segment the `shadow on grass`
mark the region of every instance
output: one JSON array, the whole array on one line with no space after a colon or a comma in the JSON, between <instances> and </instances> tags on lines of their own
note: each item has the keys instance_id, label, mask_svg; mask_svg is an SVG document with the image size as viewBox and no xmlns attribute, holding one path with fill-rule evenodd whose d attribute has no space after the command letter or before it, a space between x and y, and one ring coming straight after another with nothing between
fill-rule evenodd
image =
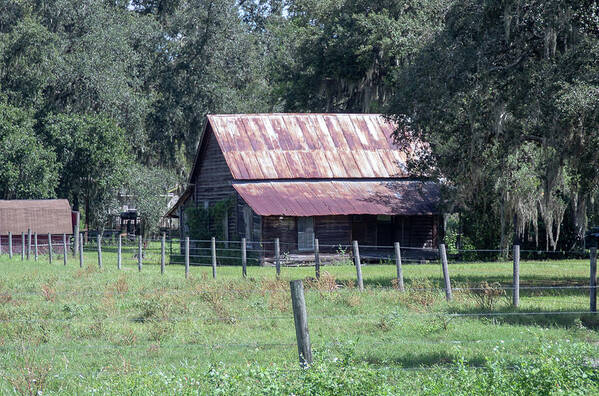
<instances>
[{"instance_id":1,"label":"shadow on grass","mask_svg":"<svg viewBox=\"0 0 599 396\"><path fill-rule=\"evenodd\" d=\"M466 309L452 309L447 312L451 314L462 314L472 318L487 321L491 320L497 324L505 324L529 326L575 328L582 326L588 329L599 330L599 313L571 313L568 311L553 311L549 312L537 309L528 309L524 312L514 308L490 312L481 309L471 308Z\"/></svg>"},{"instance_id":2,"label":"shadow on grass","mask_svg":"<svg viewBox=\"0 0 599 396\"><path fill-rule=\"evenodd\" d=\"M567 296L572 295L588 294L588 290L589 281L588 277L573 277L565 279L557 279L546 276L520 276L520 296L535 296L540 294L545 295ZM512 276L493 276L457 275L451 277L451 283L454 288L477 288L484 282L488 282L488 284L498 283L501 287L512 287ZM407 289L412 288L422 288L421 280L425 280L431 288L444 288L444 280L440 277L439 278L405 279L405 285ZM366 278L363 280L365 287L392 287L396 277L374 277L372 278ZM548 287L557 287L557 289L525 289L528 287L533 287L537 288ZM560 290L559 287L566 287Z\"/></svg>"},{"instance_id":3,"label":"shadow on grass","mask_svg":"<svg viewBox=\"0 0 599 396\"><path fill-rule=\"evenodd\" d=\"M455 365L458 356L447 351L437 351L433 352L420 353L414 352L408 353L404 356L387 358L381 358L370 356L365 356L362 360L374 366L384 366L395 365L401 367L414 368L440 366L448 366ZM465 361L465 364L471 366L481 366L485 364L486 360L484 356L474 356Z\"/></svg>"}]
</instances>

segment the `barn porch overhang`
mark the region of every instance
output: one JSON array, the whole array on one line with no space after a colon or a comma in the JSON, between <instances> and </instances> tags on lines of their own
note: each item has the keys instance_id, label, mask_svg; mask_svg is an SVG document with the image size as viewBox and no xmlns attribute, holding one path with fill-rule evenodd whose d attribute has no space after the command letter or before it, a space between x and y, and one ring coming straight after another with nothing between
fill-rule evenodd
<instances>
[{"instance_id":1,"label":"barn porch overhang","mask_svg":"<svg viewBox=\"0 0 599 396\"><path fill-rule=\"evenodd\" d=\"M342 215L439 215L440 193L440 184L428 181L394 180L366 181L362 180L296 181L285 181L280 180L263 182L234 182L233 186L242 198L259 216L292 216L296 217Z\"/></svg>"}]
</instances>

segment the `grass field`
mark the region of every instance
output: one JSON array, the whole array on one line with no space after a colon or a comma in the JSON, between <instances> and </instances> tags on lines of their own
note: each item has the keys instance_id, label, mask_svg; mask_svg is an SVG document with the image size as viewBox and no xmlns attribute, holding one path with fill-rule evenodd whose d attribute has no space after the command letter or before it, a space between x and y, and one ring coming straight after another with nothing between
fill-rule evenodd
<instances>
[{"instance_id":1,"label":"grass field","mask_svg":"<svg viewBox=\"0 0 599 396\"><path fill-rule=\"evenodd\" d=\"M145 265L140 273L129 256L119 272L114 254L104 252L104 269L98 269L96 254L87 252L83 269L72 256L65 268L59 256L49 265L45 256L36 262L0 256L0 389L1 393L62 394L158 394L162 393L211 394L328 394L483 393L500 389L525 394L534 387L540 395L558 391L586 394L598 391L599 316L585 313L589 308L588 289L573 288L588 285L589 261L521 262L521 307L511 309L511 292L497 288L511 285L511 262L450 264L450 272L454 288L480 287L480 290L454 290L454 302L445 302L440 265L436 264L403 266L407 290L404 294L394 288L395 266L375 265L362 267L366 291L360 293L354 286L355 270L353 266L325 266L320 282L313 279L314 268L284 268L278 281L273 267L248 267L248 279L241 278L241 267L219 267L217 279L213 281L210 267L192 267L190 279L184 279L184 267L170 264L162 276L157 265ZM299 370L288 280L304 278L309 326L316 362L309 370ZM561 286L554 289L525 289L530 287Z\"/></svg>"}]
</instances>

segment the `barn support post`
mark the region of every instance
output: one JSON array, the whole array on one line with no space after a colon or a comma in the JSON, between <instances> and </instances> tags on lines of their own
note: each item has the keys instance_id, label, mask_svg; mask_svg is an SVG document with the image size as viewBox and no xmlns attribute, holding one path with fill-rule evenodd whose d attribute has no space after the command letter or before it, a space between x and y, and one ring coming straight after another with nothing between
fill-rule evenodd
<instances>
[{"instance_id":1,"label":"barn support post","mask_svg":"<svg viewBox=\"0 0 599 396\"><path fill-rule=\"evenodd\" d=\"M452 300L452 292L449 273L448 268L448 263L445 245L444 243L439 244L439 249L441 261L444 280L446 297L447 302Z\"/></svg>"},{"instance_id":2,"label":"barn support post","mask_svg":"<svg viewBox=\"0 0 599 396\"><path fill-rule=\"evenodd\" d=\"M0 234L0 255L4 254L3 253L2 241L2 237Z\"/></svg>"},{"instance_id":3,"label":"barn support post","mask_svg":"<svg viewBox=\"0 0 599 396\"><path fill-rule=\"evenodd\" d=\"M358 241L354 240L353 243L353 252L357 275L357 279L359 290L362 291L364 290L362 274L361 265L361 264Z\"/></svg>"},{"instance_id":4,"label":"barn support post","mask_svg":"<svg viewBox=\"0 0 599 396\"><path fill-rule=\"evenodd\" d=\"M98 266L101 270L102 268L102 259L101 240L101 236L99 232L98 231L97 240L97 246L98 262Z\"/></svg>"},{"instance_id":5,"label":"barn support post","mask_svg":"<svg viewBox=\"0 0 599 396\"><path fill-rule=\"evenodd\" d=\"M395 255L395 259L397 275L398 288L401 292L405 291L403 275L401 253L399 241L394 243Z\"/></svg>"},{"instance_id":6,"label":"barn support post","mask_svg":"<svg viewBox=\"0 0 599 396\"><path fill-rule=\"evenodd\" d=\"M78 246L79 248L79 260L80 268L83 268L84 259L83 250L83 236L84 235L80 234L75 238L79 240Z\"/></svg>"},{"instance_id":7,"label":"barn support post","mask_svg":"<svg viewBox=\"0 0 599 396\"><path fill-rule=\"evenodd\" d=\"M138 271L141 273L143 264L142 263L143 252L142 247L143 239L142 241L142 237L140 234L138 241L138 250L137 254L138 262Z\"/></svg>"},{"instance_id":8,"label":"barn support post","mask_svg":"<svg viewBox=\"0 0 599 396\"><path fill-rule=\"evenodd\" d=\"M520 245L516 244L513 247L513 306L518 308L519 304L520 279Z\"/></svg>"},{"instance_id":9,"label":"barn support post","mask_svg":"<svg viewBox=\"0 0 599 396\"><path fill-rule=\"evenodd\" d=\"M49 261L50 265L52 263L53 255L53 249L52 238L52 234L49 233L48 236L48 241L49 257Z\"/></svg>"},{"instance_id":10,"label":"barn support post","mask_svg":"<svg viewBox=\"0 0 599 396\"><path fill-rule=\"evenodd\" d=\"M314 240L314 244L315 264L315 273L316 279L320 279L320 263L319 246L319 242L317 238L315 238Z\"/></svg>"},{"instance_id":11,"label":"barn support post","mask_svg":"<svg viewBox=\"0 0 599 396\"><path fill-rule=\"evenodd\" d=\"M25 234L23 231L21 234L21 260L24 261L25 259Z\"/></svg>"},{"instance_id":12,"label":"barn support post","mask_svg":"<svg viewBox=\"0 0 599 396\"><path fill-rule=\"evenodd\" d=\"M74 234L73 232L74 237L73 256L74 258L79 250L79 246L80 242L79 234L80 224L79 226L80 220L80 213L78 210L76 213L76 218L74 228Z\"/></svg>"},{"instance_id":13,"label":"barn support post","mask_svg":"<svg viewBox=\"0 0 599 396\"><path fill-rule=\"evenodd\" d=\"M9 251L9 258L12 259L13 257L13 241L12 232L10 232L8 233Z\"/></svg>"},{"instance_id":14,"label":"barn support post","mask_svg":"<svg viewBox=\"0 0 599 396\"><path fill-rule=\"evenodd\" d=\"M245 236L242 240L241 249L242 249L241 253L242 263L242 275L245 279L247 276L247 250L246 239Z\"/></svg>"},{"instance_id":15,"label":"barn support post","mask_svg":"<svg viewBox=\"0 0 599 396\"><path fill-rule=\"evenodd\" d=\"M65 267L67 264L67 238L65 233L63 233L63 241L62 239L63 245L63 263Z\"/></svg>"},{"instance_id":16,"label":"barn support post","mask_svg":"<svg viewBox=\"0 0 599 396\"><path fill-rule=\"evenodd\" d=\"M28 232L27 234L28 238L27 247L27 260L29 260L31 256L32 250L32 232L30 228L28 228Z\"/></svg>"},{"instance_id":17,"label":"barn support post","mask_svg":"<svg viewBox=\"0 0 599 396\"><path fill-rule=\"evenodd\" d=\"M297 343L300 366L304 369L312 363L312 354L307 319L307 312L305 302L303 282L302 280L295 280L290 282L291 295Z\"/></svg>"},{"instance_id":18,"label":"barn support post","mask_svg":"<svg viewBox=\"0 0 599 396\"><path fill-rule=\"evenodd\" d=\"M34 258L36 262L38 259L38 236L37 231L34 235Z\"/></svg>"},{"instance_id":19,"label":"barn support post","mask_svg":"<svg viewBox=\"0 0 599 396\"><path fill-rule=\"evenodd\" d=\"M211 237L211 256L212 262L211 260L212 266L212 271L213 279L216 279L216 268L217 264L216 247L216 242L215 237Z\"/></svg>"},{"instance_id":20,"label":"barn support post","mask_svg":"<svg viewBox=\"0 0 599 396\"><path fill-rule=\"evenodd\" d=\"M190 267L189 256L190 244L189 237L186 237L185 240L185 279L188 279L189 275L189 265Z\"/></svg>"},{"instance_id":21,"label":"barn support post","mask_svg":"<svg viewBox=\"0 0 599 396\"><path fill-rule=\"evenodd\" d=\"M275 260L276 274L277 278L279 278L281 269L280 266L280 242L279 238L275 238Z\"/></svg>"},{"instance_id":22,"label":"barn support post","mask_svg":"<svg viewBox=\"0 0 599 396\"><path fill-rule=\"evenodd\" d=\"M590 312L597 312L597 248L593 246L590 250Z\"/></svg>"},{"instance_id":23,"label":"barn support post","mask_svg":"<svg viewBox=\"0 0 599 396\"><path fill-rule=\"evenodd\" d=\"M164 233L162 234L161 245L161 274L164 274L165 270L165 250L166 238L166 234Z\"/></svg>"},{"instance_id":24,"label":"barn support post","mask_svg":"<svg viewBox=\"0 0 599 396\"><path fill-rule=\"evenodd\" d=\"M117 269L119 269L119 271L122 267L122 235L119 233L117 240Z\"/></svg>"}]
</instances>

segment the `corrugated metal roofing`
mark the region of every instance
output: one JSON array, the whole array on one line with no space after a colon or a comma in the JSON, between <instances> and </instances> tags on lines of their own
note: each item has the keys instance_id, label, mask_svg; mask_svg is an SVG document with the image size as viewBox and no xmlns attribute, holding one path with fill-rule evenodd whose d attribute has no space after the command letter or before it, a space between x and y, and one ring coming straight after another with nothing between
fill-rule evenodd
<instances>
[{"instance_id":1,"label":"corrugated metal roofing","mask_svg":"<svg viewBox=\"0 0 599 396\"><path fill-rule=\"evenodd\" d=\"M208 120L235 180L341 178L385 178L406 177L406 154L395 147L391 135L396 126L378 114L236 114L232 115L209 115Z\"/></svg>"},{"instance_id":2,"label":"corrugated metal roofing","mask_svg":"<svg viewBox=\"0 0 599 396\"><path fill-rule=\"evenodd\" d=\"M275 181L266 182L232 183L235 189L249 206L258 214L264 216L280 215L287 216L312 216L366 214L377 215L431 215L439 213L438 208L440 196L439 184L429 182L411 181L385 181L381 182L373 181Z\"/></svg>"},{"instance_id":3,"label":"corrugated metal roofing","mask_svg":"<svg viewBox=\"0 0 599 396\"><path fill-rule=\"evenodd\" d=\"M27 233L30 228L32 233L45 234L49 233L56 234L72 234L73 230L72 225L71 207L67 199L57 199L55 200L0 200L0 235L5 235L11 232L14 234Z\"/></svg>"}]
</instances>

